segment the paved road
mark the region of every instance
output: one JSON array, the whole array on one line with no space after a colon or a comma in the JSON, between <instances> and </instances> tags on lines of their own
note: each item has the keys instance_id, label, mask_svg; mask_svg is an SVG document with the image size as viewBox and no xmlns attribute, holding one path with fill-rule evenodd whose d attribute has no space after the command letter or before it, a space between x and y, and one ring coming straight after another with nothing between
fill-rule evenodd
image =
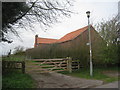
<instances>
[{"instance_id":1,"label":"paved road","mask_svg":"<svg viewBox=\"0 0 120 90\"><path fill-rule=\"evenodd\" d=\"M109 84L103 85L103 81L97 80L91 80L80 78L69 76L57 73L52 72L50 73L40 73L39 69L40 68L36 69L38 67L34 67L30 64L31 65L26 65L26 72L31 75L33 79L37 82L37 88L118 88L118 82L111 83Z\"/></svg>"},{"instance_id":2,"label":"paved road","mask_svg":"<svg viewBox=\"0 0 120 90\"><path fill-rule=\"evenodd\" d=\"M103 85L96 87L97 88L119 88L120 90L120 86L117 84L120 84L120 81L115 81L117 82L114 82Z\"/></svg>"},{"instance_id":3,"label":"paved road","mask_svg":"<svg viewBox=\"0 0 120 90\"><path fill-rule=\"evenodd\" d=\"M104 84L103 83L103 81L97 80L90 80L79 78L74 77L61 74L52 72L53 73L29 73L33 78L34 79L37 81L38 87L36 88L90 88Z\"/></svg>"}]
</instances>

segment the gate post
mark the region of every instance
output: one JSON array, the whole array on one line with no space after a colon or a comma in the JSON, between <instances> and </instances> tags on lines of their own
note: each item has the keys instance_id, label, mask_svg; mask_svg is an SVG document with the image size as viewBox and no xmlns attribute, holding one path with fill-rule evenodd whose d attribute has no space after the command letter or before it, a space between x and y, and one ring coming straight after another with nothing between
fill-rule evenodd
<instances>
[{"instance_id":1,"label":"gate post","mask_svg":"<svg viewBox=\"0 0 120 90\"><path fill-rule=\"evenodd\" d=\"M69 70L69 58L67 56L66 60L67 58L67 70Z\"/></svg>"},{"instance_id":2,"label":"gate post","mask_svg":"<svg viewBox=\"0 0 120 90\"><path fill-rule=\"evenodd\" d=\"M80 68L80 62L78 60L78 71Z\"/></svg>"},{"instance_id":3,"label":"gate post","mask_svg":"<svg viewBox=\"0 0 120 90\"><path fill-rule=\"evenodd\" d=\"M69 57L67 57L67 70L70 72L68 73L72 73L72 59Z\"/></svg>"},{"instance_id":4,"label":"gate post","mask_svg":"<svg viewBox=\"0 0 120 90\"><path fill-rule=\"evenodd\" d=\"M22 73L25 73L25 61L24 61L20 64L22 64Z\"/></svg>"}]
</instances>

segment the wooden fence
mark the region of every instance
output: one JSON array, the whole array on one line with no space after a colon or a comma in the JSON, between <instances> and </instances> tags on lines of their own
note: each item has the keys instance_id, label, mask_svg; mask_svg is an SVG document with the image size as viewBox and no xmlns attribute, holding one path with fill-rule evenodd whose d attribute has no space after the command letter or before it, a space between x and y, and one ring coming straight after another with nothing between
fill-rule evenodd
<instances>
[{"instance_id":1,"label":"wooden fence","mask_svg":"<svg viewBox=\"0 0 120 90\"><path fill-rule=\"evenodd\" d=\"M9 72L9 70L20 69L21 69L22 73L25 73L25 61L4 61L3 59L2 64L2 68L3 72Z\"/></svg>"},{"instance_id":2,"label":"wooden fence","mask_svg":"<svg viewBox=\"0 0 120 90\"><path fill-rule=\"evenodd\" d=\"M72 61L72 59L68 57L69 58L55 59L32 59L33 64L34 62L34 67L37 66L38 67L39 65L39 68L37 68L41 71L46 72L50 72L53 71L51 72L55 71L53 72L65 71L69 71L71 73L73 70L78 69L79 69L79 63L75 61Z\"/></svg>"}]
</instances>

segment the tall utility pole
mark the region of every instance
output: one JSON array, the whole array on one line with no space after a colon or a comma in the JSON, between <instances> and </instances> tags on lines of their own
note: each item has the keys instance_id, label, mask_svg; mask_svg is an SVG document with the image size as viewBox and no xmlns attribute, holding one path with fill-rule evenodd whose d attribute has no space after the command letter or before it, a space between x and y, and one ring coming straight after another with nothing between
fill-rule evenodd
<instances>
[{"instance_id":1,"label":"tall utility pole","mask_svg":"<svg viewBox=\"0 0 120 90\"><path fill-rule=\"evenodd\" d=\"M118 21L120 25L120 0L118 3Z\"/></svg>"},{"instance_id":2,"label":"tall utility pole","mask_svg":"<svg viewBox=\"0 0 120 90\"><path fill-rule=\"evenodd\" d=\"M88 11L86 12L88 19L88 26L89 38L89 47L90 59L90 76L93 76L93 70L92 57L92 53L91 42L91 38L90 25L90 19L89 21L90 15L90 11Z\"/></svg>"}]
</instances>

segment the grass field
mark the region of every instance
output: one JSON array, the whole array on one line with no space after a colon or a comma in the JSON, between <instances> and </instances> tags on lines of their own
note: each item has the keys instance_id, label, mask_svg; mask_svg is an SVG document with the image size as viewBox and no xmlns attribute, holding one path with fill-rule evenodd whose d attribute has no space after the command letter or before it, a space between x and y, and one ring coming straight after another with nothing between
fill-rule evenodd
<instances>
[{"instance_id":1,"label":"grass field","mask_svg":"<svg viewBox=\"0 0 120 90\"><path fill-rule=\"evenodd\" d=\"M8 74L2 76L2 86L3 90L5 88L35 88L36 86L35 82L28 74L24 74L20 72L16 71L12 72Z\"/></svg>"},{"instance_id":2,"label":"grass field","mask_svg":"<svg viewBox=\"0 0 120 90\"><path fill-rule=\"evenodd\" d=\"M68 71L60 72L60 73L72 76L77 77L89 79L93 79L100 80L104 81L104 83L109 83L110 82L117 81L119 79L120 81L120 78L116 77L111 77L104 74L102 73L105 71L111 71L115 72L116 71L117 72L118 71L118 67L114 67L110 68L94 68L93 76L91 77L89 73L89 68L82 68L79 70L71 72L73 73L66 72Z\"/></svg>"}]
</instances>

